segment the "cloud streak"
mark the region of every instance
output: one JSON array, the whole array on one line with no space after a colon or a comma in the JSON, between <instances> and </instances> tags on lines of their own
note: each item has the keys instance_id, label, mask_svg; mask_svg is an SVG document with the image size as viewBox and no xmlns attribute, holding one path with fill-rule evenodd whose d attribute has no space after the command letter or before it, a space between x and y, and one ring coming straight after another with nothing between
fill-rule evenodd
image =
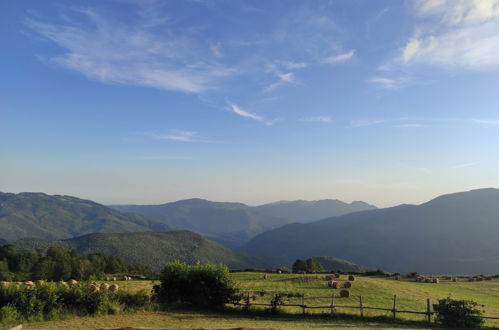
<instances>
[{"instance_id":1,"label":"cloud streak","mask_svg":"<svg viewBox=\"0 0 499 330\"><path fill-rule=\"evenodd\" d=\"M245 110L241 109L238 105L234 104L232 104L231 103L230 108L232 111L234 113L240 116L254 120L259 121L265 121L265 119L264 118L260 116Z\"/></svg>"},{"instance_id":2,"label":"cloud streak","mask_svg":"<svg viewBox=\"0 0 499 330\"><path fill-rule=\"evenodd\" d=\"M110 84L129 85L151 87L164 90L191 93L200 93L212 89L223 79L235 74L235 70L218 64L205 62L202 57L212 51L214 56L221 55L218 45L202 48L196 40L188 35L178 35L174 29L167 25L168 21L143 11L136 21L121 22L108 16L104 17L97 11L89 9L68 11L67 15L71 15L70 23L62 24L48 23L36 18L28 17L24 20L26 25L46 39L51 41L63 50L62 54L51 57L51 61L59 66L79 72L88 78Z\"/></svg>"},{"instance_id":3,"label":"cloud streak","mask_svg":"<svg viewBox=\"0 0 499 330\"><path fill-rule=\"evenodd\" d=\"M194 131L177 130L171 129L168 133L148 132L144 133L144 135L158 140L168 140L178 142L188 142L192 143L195 142L210 143L214 141L209 140L205 137Z\"/></svg>"},{"instance_id":4,"label":"cloud streak","mask_svg":"<svg viewBox=\"0 0 499 330\"><path fill-rule=\"evenodd\" d=\"M357 50L353 49L347 52L331 56L324 59L323 62L329 64L333 64L345 62L351 59L354 55L356 51Z\"/></svg>"}]
</instances>

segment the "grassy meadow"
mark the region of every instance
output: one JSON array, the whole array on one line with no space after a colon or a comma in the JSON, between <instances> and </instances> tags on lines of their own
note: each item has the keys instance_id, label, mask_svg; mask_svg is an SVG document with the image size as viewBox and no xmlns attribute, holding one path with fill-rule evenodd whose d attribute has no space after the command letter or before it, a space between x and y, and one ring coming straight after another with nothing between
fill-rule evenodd
<instances>
[{"instance_id":1,"label":"grassy meadow","mask_svg":"<svg viewBox=\"0 0 499 330\"><path fill-rule=\"evenodd\" d=\"M282 307L284 313L275 315L256 312L266 307L256 306L253 313L245 314L235 307L227 313L172 309L165 311L147 311L128 314L78 318L56 321L32 323L28 326L35 328L58 328L87 329L102 327L140 326L145 327L213 327L246 326L297 329L311 329L330 328L349 329L370 327L389 328L424 328L428 326L423 322L410 322L424 320L425 315L407 314L398 314L398 317L408 322L390 322L391 312L366 310L364 320L353 316L360 314L358 309L337 308L336 313L347 314L331 318L319 313L329 313L328 309L319 309L307 310L307 315L301 315L301 307ZM451 297L455 299L470 299L484 305L485 315L499 316L499 279L477 282L460 282L442 281L438 284L430 283L418 283L408 279L397 281L389 278L356 276L351 289L349 298L335 298L335 305L359 305L359 296L363 297L364 306L391 308L393 304L393 296L397 294L397 310L425 311L427 297L434 303L439 298ZM269 279L263 280L263 273L231 273L234 280L242 290L252 292L256 297L256 303L269 303L273 293L298 293L305 294L305 304L309 306L330 306L333 291L337 297L340 290L334 290L327 287L324 275L278 274L269 274ZM123 290L135 291L152 289L153 281L129 281L127 282L117 282ZM288 298L285 303L301 303L301 298ZM499 327L499 321L487 321L486 326ZM259 291L265 291L269 294L260 297ZM348 277L343 274L339 281L345 281ZM375 319L384 315L387 319Z\"/></svg>"}]
</instances>

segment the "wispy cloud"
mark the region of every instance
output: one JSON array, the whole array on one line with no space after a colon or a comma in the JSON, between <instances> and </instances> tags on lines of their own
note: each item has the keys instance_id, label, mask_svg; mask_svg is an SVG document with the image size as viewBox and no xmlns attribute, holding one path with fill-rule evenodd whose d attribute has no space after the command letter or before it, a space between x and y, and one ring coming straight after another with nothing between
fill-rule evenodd
<instances>
[{"instance_id":1,"label":"wispy cloud","mask_svg":"<svg viewBox=\"0 0 499 330\"><path fill-rule=\"evenodd\" d=\"M302 121L309 122L315 122L328 123L332 123L333 121L333 119L329 116L324 115L320 116L316 116L306 117L302 119Z\"/></svg>"},{"instance_id":2,"label":"wispy cloud","mask_svg":"<svg viewBox=\"0 0 499 330\"><path fill-rule=\"evenodd\" d=\"M487 119L472 119L472 121L478 124L490 125L492 126L499 125L499 120Z\"/></svg>"},{"instance_id":3,"label":"wispy cloud","mask_svg":"<svg viewBox=\"0 0 499 330\"><path fill-rule=\"evenodd\" d=\"M65 15L71 16L70 20L63 20L58 24L31 17L25 18L25 24L40 35L58 45L64 51L59 55L51 58L52 62L63 67L79 72L85 76L106 83L152 87L165 90L193 93L200 93L213 88L224 78L235 74L235 70L216 63L210 63L203 60L203 56L210 52L209 47L202 48L201 44L186 33L179 35L174 28L168 25L168 19L158 17L137 4L138 20L120 21L108 15L104 17L98 11L89 9L75 10L66 10ZM212 45L211 50L214 54L221 54L217 45Z\"/></svg>"},{"instance_id":4,"label":"wispy cloud","mask_svg":"<svg viewBox=\"0 0 499 330\"><path fill-rule=\"evenodd\" d=\"M168 133L149 132L145 132L144 135L155 139L162 140L169 140L179 142L198 142L209 143L214 142L194 131L176 130L173 129L168 131Z\"/></svg>"},{"instance_id":5,"label":"wispy cloud","mask_svg":"<svg viewBox=\"0 0 499 330\"><path fill-rule=\"evenodd\" d=\"M499 59L497 55L499 51L499 0L418 0L414 2L417 15L427 19L424 23L417 26L415 33L407 42L401 51L402 62L406 64L420 63L453 67L475 70L499 70ZM433 20L433 23L428 23L428 20Z\"/></svg>"},{"instance_id":6,"label":"wispy cloud","mask_svg":"<svg viewBox=\"0 0 499 330\"><path fill-rule=\"evenodd\" d=\"M458 169L467 168L475 166L479 164L478 162L472 162L468 163L458 164L451 167L454 169Z\"/></svg>"},{"instance_id":7,"label":"wispy cloud","mask_svg":"<svg viewBox=\"0 0 499 330\"><path fill-rule=\"evenodd\" d=\"M349 60L353 57L356 51L357 50L353 49L349 51L344 53L338 54L328 57L323 60L323 63L334 64L348 61Z\"/></svg>"},{"instance_id":8,"label":"wispy cloud","mask_svg":"<svg viewBox=\"0 0 499 330\"><path fill-rule=\"evenodd\" d=\"M250 112L242 109L237 105L235 104L231 104L230 107L232 111L233 112L238 115L243 117L255 120L264 122L265 120L264 118L260 116Z\"/></svg>"},{"instance_id":9,"label":"wispy cloud","mask_svg":"<svg viewBox=\"0 0 499 330\"><path fill-rule=\"evenodd\" d=\"M403 124L393 125L393 127L398 128L421 128L429 126L427 125L415 123L409 123L407 124Z\"/></svg>"},{"instance_id":10,"label":"wispy cloud","mask_svg":"<svg viewBox=\"0 0 499 330\"><path fill-rule=\"evenodd\" d=\"M281 73L277 72L276 75L279 80L267 86L264 90L265 92L269 92L274 90L282 86L287 84L291 84L295 82L295 77L294 73L290 72L286 73Z\"/></svg>"},{"instance_id":11,"label":"wispy cloud","mask_svg":"<svg viewBox=\"0 0 499 330\"><path fill-rule=\"evenodd\" d=\"M405 86L409 80L410 79L408 79L404 77L398 77L390 78L381 76L378 76L371 78L367 81L379 88L390 90L396 90L401 88Z\"/></svg>"}]
</instances>

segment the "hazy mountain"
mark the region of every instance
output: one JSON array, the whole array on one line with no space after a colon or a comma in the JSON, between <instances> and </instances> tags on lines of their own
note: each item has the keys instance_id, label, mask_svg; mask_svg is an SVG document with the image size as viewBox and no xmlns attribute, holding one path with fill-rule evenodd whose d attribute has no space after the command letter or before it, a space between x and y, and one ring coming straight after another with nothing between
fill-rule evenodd
<instances>
[{"instance_id":1,"label":"hazy mountain","mask_svg":"<svg viewBox=\"0 0 499 330\"><path fill-rule=\"evenodd\" d=\"M326 199L325 200L309 201L302 200L290 201L282 201L254 207L251 209L261 214L283 218L291 219L294 222L298 222L305 223L330 217L337 216L360 211L376 209L376 207L361 201L355 201L351 203L346 203L338 200Z\"/></svg>"},{"instance_id":2,"label":"hazy mountain","mask_svg":"<svg viewBox=\"0 0 499 330\"><path fill-rule=\"evenodd\" d=\"M111 206L118 210L138 213L153 219L159 220L175 227L192 231L205 235L216 240L233 246L246 241L250 238L264 231L289 223L289 219L283 219L271 216L262 215L252 211L249 206L239 203L231 203L213 202L201 199L190 199L159 205L131 205Z\"/></svg>"},{"instance_id":3,"label":"hazy mountain","mask_svg":"<svg viewBox=\"0 0 499 330\"><path fill-rule=\"evenodd\" d=\"M223 263L234 269L257 268L261 269L277 267L282 264L270 258L254 257L231 249L189 231L172 231L163 233L155 232L119 233L102 233L92 234L60 241L52 241L41 239L24 239L18 240L14 244L18 249L29 250L36 248L45 248L55 245L76 250L80 253L101 253L119 256L125 263L145 265L156 271L161 270L165 263L178 260L193 264L199 261L203 263Z\"/></svg>"},{"instance_id":4,"label":"hazy mountain","mask_svg":"<svg viewBox=\"0 0 499 330\"><path fill-rule=\"evenodd\" d=\"M9 242L5 240L0 238L0 246L2 246L8 243Z\"/></svg>"},{"instance_id":5,"label":"hazy mountain","mask_svg":"<svg viewBox=\"0 0 499 330\"><path fill-rule=\"evenodd\" d=\"M244 246L241 250L257 254L288 258L305 257L312 255L331 255L373 268L382 267L388 270L405 272L416 271L431 273L499 273L499 189L482 189L442 196L420 205L402 205L390 208L359 212L305 224L291 224L262 234L254 238Z\"/></svg>"},{"instance_id":6,"label":"hazy mountain","mask_svg":"<svg viewBox=\"0 0 499 330\"><path fill-rule=\"evenodd\" d=\"M337 200L280 202L253 207L240 203L228 203L216 202L200 199L189 199L158 205L128 205L110 206L118 210L137 213L153 219L159 220L175 227L193 231L207 236L214 240L229 246L239 246L256 235L268 230L282 226L289 223L314 220L361 210L376 208L363 202L355 202L348 204Z\"/></svg>"},{"instance_id":7,"label":"hazy mountain","mask_svg":"<svg viewBox=\"0 0 499 330\"><path fill-rule=\"evenodd\" d=\"M52 196L41 193L22 193L18 194L6 193L0 193L0 237L7 240L14 240L25 237L36 237L50 239L61 239L74 237L96 232L125 232L156 231L169 231L171 227L163 223L148 219L141 215L121 212L96 203L91 201L69 196L56 195Z\"/></svg>"}]
</instances>

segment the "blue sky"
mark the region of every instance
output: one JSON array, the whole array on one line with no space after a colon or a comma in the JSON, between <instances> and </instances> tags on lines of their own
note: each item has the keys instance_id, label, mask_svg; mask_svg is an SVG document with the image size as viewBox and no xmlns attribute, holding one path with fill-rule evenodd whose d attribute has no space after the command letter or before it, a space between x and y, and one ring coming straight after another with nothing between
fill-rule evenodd
<instances>
[{"instance_id":1,"label":"blue sky","mask_svg":"<svg viewBox=\"0 0 499 330\"><path fill-rule=\"evenodd\" d=\"M130 0L82 1L4 1L0 6L0 191L41 191L53 194L69 194L106 203L158 203L193 197L253 204L286 199L321 199L364 200L380 206L423 202L440 194L483 187L499 187L499 0L459 0L231 1L134 1Z\"/></svg>"}]
</instances>

